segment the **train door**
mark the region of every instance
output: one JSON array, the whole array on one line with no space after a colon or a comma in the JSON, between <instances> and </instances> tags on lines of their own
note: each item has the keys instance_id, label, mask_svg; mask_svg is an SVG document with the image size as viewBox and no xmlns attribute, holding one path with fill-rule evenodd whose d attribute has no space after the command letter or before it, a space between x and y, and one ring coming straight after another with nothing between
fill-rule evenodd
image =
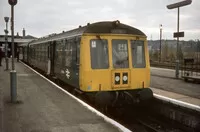
<instances>
[{"instance_id":1,"label":"train door","mask_svg":"<svg viewBox=\"0 0 200 132\"><path fill-rule=\"evenodd\" d=\"M28 44L26 48L26 50L25 54L26 58L25 57L26 61L27 62L29 63L30 51L30 45Z\"/></svg>"},{"instance_id":2,"label":"train door","mask_svg":"<svg viewBox=\"0 0 200 132\"><path fill-rule=\"evenodd\" d=\"M78 36L76 39L75 37L75 41L74 50L75 48L74 52L75 50L74 55L76 57L72 60L74 60L72 65L74 66L74 82L77 82L75 83L77 88L78 86L79 88L79 73L80 59L80 39Z\"/></svg>"},{"instance_id":3,"label":"train door","mask_svg":"<svg viewBox=\"0 0 200 132\"><path fill-rule=\"evenodd\" d=\"M25 58L24 56L25 54L25 46L20 48L22 48L21 52L22 50L22 58L21 58L24 62Z\"/></svg>"},{"instance_id":4,"label":"train door","mask_svg":"<svg viewBox=\"0 0 200 132\"><path fill-rule=\"evenodd\" d=\"M48 44L48 48L47 49L48 55L47 68L47 75L51 74L50 73L51 65L50 52L50 44Z\"/></svg>"},{"instance_id":5,"label":"train door","mask_svg":"<svg viewBox=\"0 0 200 132\"><path fill-rule=\"evenodd\" d=\"M54 64L55 50L55 41L51 42L50 42L48 46L48 60L47 64L48 62L47 74L49 75L50 74L54 74Z\"/></svg>"},{"instance_id":6,"label":"train door","mask_svg":"<svg viewBox=\"0 0 200 132\"><path fill-rule=\"evenodd\" d=\"M50 70L51 69L50 71L52 75L53 73L54 75L54 68L55 64L54 66L55 62L54 64L55 58L55 42L54 40L50 46L50 52L51 50L50 54L51 66Z\"/></svg>"},{"instance_id":7,"label":"train door","mask_svg":"<svg viewBox=\"0 0 200 132\"><path fill-rule=\"evenodd\" d=\"M66 80L68 83L75 87L79 87L79 71L80 55L80 38L71 38L73 39L66 40L65 51L65 64Z\"/></svg>"}]
</instances>

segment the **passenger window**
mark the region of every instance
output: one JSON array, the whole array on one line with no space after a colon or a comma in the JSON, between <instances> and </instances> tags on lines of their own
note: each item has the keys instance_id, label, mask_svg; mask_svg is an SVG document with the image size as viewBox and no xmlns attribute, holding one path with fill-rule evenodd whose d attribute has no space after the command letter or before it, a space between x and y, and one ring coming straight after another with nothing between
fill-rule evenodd
<instances>
[{"instance_id":1,"label":"passenger window","mask_svg":"<svg viewBox=\"0 0 200 132\"><path fill-rule=\"evenodd\" d=\"M134 40L136 41L131 41L132 55L132 66L135 68L144 68L146 67L145 58L144 41L138 40Z\"/></svg>"},{"instance_id":2,"label":"passenger window","mask_svg":"<svg viewBox=\"0 0 200 132\"><path fill-rule=\"evenodd\" d=\"M105 69L109 68L109 63L108 59L109 61L108 52L108 44L107 40L103 39L94 39L90 41L90 48L91 64L91 68L94 69Z\"/></svg>"},{"instance_id":3,"label":"passenger window","mask_svg":"<svg viewBox=\"0 0 200 132\"><path fill-rule=\"evenodd\" d=\"M63 54L62 56L64 44L62 40L59 40L54 42L56 42L56 63L62 65L62 60Z\"/></svg>"}]
</instances>

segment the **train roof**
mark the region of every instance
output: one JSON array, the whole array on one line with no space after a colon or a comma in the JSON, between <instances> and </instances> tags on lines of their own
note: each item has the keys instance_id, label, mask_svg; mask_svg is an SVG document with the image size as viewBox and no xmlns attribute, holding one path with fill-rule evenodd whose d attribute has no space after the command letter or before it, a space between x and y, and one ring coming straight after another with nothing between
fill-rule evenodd
<instances>
[{"instance_id":1,"label":"train roof","mask_svg":"<svg viewBox=\"0 0 200 132\"><path fill-rule=\"evenodd\" d=\"M43 41L51 41L59 39L69 38L77 36L80 36L84 34L84 33L88 33L105 34L126 34L137 35L146 36L142 31L136 28L121 23L117 20L118 21L106 21L89 24L89 23L85 26L81 27L80 25L79 28L78 28L68 31L57 34L53 34L34 40L29 43L39 43Z\"/></svg>"},{"instance_id":2,"label":"train roof","mask_svg":"<svg viewBox=\"0 0 200 132\"><path fill-rule=\"evenodd\" d=\"M112 33L120 34L125 34L140 35L145 36L145 34L143 32L136 28L120 23L117 19L117 21L115 21L109 22L111 21L103 22L99 22L91 24L89 24L85 27L87 27L84 31L84 33L109 33L107 34Z\"/></svg>"}]
</instances>

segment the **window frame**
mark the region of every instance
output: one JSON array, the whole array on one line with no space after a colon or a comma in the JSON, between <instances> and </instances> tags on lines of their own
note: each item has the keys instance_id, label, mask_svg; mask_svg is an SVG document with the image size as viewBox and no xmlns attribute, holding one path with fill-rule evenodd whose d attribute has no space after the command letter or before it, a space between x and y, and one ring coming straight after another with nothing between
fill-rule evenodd
<instances>
[{"instance_id":1,"label":"window frame","mask_svg":"<svg viewBox=\"0 0 200 132\"><path fill-rule=\"evenodd\" d=\"M132 68L146 68L147 67L146 58L145 45L145 41L143 40L130 40L131 53L132 61ZM138 46L142 46L143 55L142 53L143 56L142 57L143 60L142 61L143 63L139 65L139 64L136 63L135 65L134 60L135 59L133 53L134 55L133 51L133 47L131 47L136 45ZM134 42L136 42L139 41L144 42L141 44L142 43L137 44ZM133 42L135 43L132 43Z\"/></svg>"},{"instance_id":2,"label":"window frame","mask_svg":"<svg viewBox=\"0 0 200 132\"><path fill-rule=\"evenodd\" d=\"M111 52L112 56L112 67L115 69L129 69L130 67L130 66L129 62L130 64L129 59L130 59L129 54L129 40L128 39L124 39L120 38L122 39L111 39L111 43L112 49L111 47L112 51L112 54ZM125 67L121 68L123 67L117 68L119 67L114 67L113 58L113 40L122 40L128 42L126 43L127 47L126 46L127 50L127 54L128 60L127 59L128 65L127 64L128 67L123 68Z\"/></svg>"},{"instance_id":3,"label":"window frame","mask_svg":"<svg viewBox=\"0 0 200 132\"><path fill-rule=\"evenodd\" d=\"M89 45L90 50L89 48L90 52L90 62L91 64L90 65L91 69L96 70L103 70L111 68L110 67L109 53L109 40L107 39L96 39L92 38L91 40L90 38ZM106 42L107 48L107 59L108 63L107 61L108 65L106 68L102 67L104 68L100 67L102 68L96 67L98 68L93 67L92 63L93 65L92 60L93 60L92 57L92 41L102 41Z\"/></svg>"}]
</instances>

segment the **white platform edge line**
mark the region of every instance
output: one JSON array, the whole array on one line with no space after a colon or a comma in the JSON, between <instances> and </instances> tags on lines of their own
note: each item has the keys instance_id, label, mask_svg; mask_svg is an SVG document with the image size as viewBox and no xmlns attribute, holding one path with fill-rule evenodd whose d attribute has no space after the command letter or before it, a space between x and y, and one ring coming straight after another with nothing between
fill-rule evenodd
<instances>
[{"instance_id":1,"label":"white platform edge line","mask_svg":"<svg viewBox=\"0 0 200 132\"><path fill-rule=\"evenodd\" d=\"M187 108L200 112L200 106L195 105L181 101L167 97L160 95L153 93L155 94L153 94L155 98L165 101L169 102L173 104Z\"/></svg>"},{"instance_id":2,"label":"white platform edge line","mask_svg":"<svg viewBox=\"0 0 200 132\"><path fill-rule=\"evenodd\" d=\"M30 67L21 61L20 62L30 69L43 78L55 86L62 91L67 94L80 103L84 106L88 108L88 109L94 113L95 113L99 116L103 118L103 119L109 123L110 123L120 129L121 131L126 132L133 132L119 123L103 114L92 107L86 103L81 100L77 98L73 95L66 91L56 84L45 77Z\"/></svg>"},{"instance_id":3,"label":"white platform edge line","mask_svg":"<svg viewBox=\"0 0 200 132\"><path fill-rule=\"evenodd\" d=\"M168 71L176 71L173 69L162 68L154 67L150 67L150 69L156 69Z\"/></svg>"}]
</instances>

